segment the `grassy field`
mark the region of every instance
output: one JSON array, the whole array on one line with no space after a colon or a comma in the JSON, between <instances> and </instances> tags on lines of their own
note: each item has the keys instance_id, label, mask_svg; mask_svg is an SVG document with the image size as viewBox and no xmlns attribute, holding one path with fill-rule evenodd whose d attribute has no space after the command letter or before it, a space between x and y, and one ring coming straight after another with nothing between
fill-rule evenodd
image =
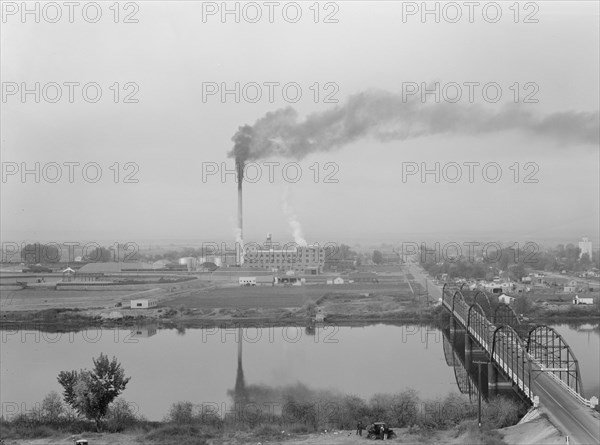
<instances>
[{"instance_id":1,"label":"grassy field","mask_svg":"<svg viewBox=\"0 0 600 445\"><path fill-rule=\"evenodd\" d=\"M221 281L209 281L207 277L174 285L139 286L139 290L112 290L108 288L100 290L16 290L0 289L0 304L5 322L35 321L39 318L46 322L73 322L79 324L104 322L113 311L126 322L137 321L167 320L186 323L203 320L213 322L244 319L270 321L282 319L305 320L314 316L315 304L331 319L350 321L372 319L407 319L417 312L421 317L426 306L422 287L399 271L395 273L381 273L378 278L379 282L361 282L337 285L325 285L327 275L319 276L320 284L310 279L308 284L300 286L239 286L235 280ZM159 307L148 309L129 309L130 299L145 297L157 298ZM51 311L63 311L56 314Z\"/></svg>"},{"instance_id":2,"label":"grassy field","mask_svg":"<svg viewBox=\"0 0 600 445\"><path fill-rule=\"evenodd\" d=\"M342 294L351 296L369 293L382 294L410 294L409 285L405 283L386 284L382 283L353 284L332 286L333 285L316 285L292 287L273 287L269 286L257 287L241 287L215 288L205 291L199 291L167 300L170 306L183 306L187 308L237 308L241 309L254 308L290 308L301 307L310 300L316 300L329 293Z\"/></svg>"}]
</instances>

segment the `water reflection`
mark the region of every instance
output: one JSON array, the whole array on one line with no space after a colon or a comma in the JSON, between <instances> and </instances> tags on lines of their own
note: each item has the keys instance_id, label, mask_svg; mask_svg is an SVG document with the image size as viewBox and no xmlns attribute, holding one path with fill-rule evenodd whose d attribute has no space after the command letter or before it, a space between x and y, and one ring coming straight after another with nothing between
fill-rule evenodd
<instances>
[{"instance_id":1,"label":"water reflection","mask_svg":"<svg viewBox=\"0 0 600 445\"><path fill-rule=\"evenodd\" d=\"M479 392L477 385L470 374L466 370L464 362L464 341L463 344L463 353L461 358L458 353L461 349L457 344L457 339L455 334L450 332L450 329L446 329L442 331L443 335L443 348L446 364L453 369L456 382L458 388L461 393L467 395L472 402L477 400ZM487 400L487 393L481 395Z\"/></svg>"},{"instance_id":2,"label":"water reflection","mask_svg":"<svg viewBox=\"0 0 600 445\"><path fill-rule=\"evenodd\" d=\"M145 327L137 327L130 331L131 338L148 338L153 336L156 335L158 330L157 327L149 326Z\"/></svg>"},{"instance_id":3,"label":"water reflection","mask_svg":"<svg viewBox=\"0 0 600 445\"><path fill-rule=\"evenodd\" d=\"M60 371L92 367L92 358L102 353L117 357L132 380L123 397L139 406L142 414L151 420L161 420L172 403L188 400L195 404L212 403L216 405L241 403L279 403L282 407L288 399L334 401L345 395L355 395L366 401L376 394L396 394L413 388L421 399L433 399L447 394L460 392L477 401L477 352L465 355L465 332L422 325L379 325L336 327L335 331L319 327L266 327L257 332L244 332L244 328L167 329L146 326L123 329L90 328L75 332L65 332L57 329L3 328L0 359L2 363L0 401L33 406L52 390L61 391L55 379ZM580 363L586 397L598 393L600 338L598 324L555 326L572 347ZM487 369L482 366L482 396L488 398ZM244 342L234 341L234 334Z\"/></svg>"}]
</instances>

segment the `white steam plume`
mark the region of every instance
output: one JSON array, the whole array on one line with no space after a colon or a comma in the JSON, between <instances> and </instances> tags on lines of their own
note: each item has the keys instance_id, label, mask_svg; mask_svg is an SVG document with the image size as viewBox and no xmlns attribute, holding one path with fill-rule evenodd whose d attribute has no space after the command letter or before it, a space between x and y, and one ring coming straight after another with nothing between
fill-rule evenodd
<instances>
[{"instance_id":1,"label":"white steam plume","mask_svg":"<svg viewBox=\"0 0 600 445\"><path fill-rule=\"evenodd\" d=\"M286 217L292 233L294 240L296 244L303 247L308 245L303 235L302 227L294 211L293 207L289 204L290 198L290 191L289 184L285 186L282 202L282 209Z\"/></svg>"}]
</instances>

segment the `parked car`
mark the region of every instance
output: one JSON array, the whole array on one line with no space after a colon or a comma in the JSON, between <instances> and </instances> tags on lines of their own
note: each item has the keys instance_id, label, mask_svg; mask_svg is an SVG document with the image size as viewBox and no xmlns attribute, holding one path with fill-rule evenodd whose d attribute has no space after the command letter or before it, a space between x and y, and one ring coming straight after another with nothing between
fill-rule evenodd
<instances>
[{"instance_id":1,"label":"parked car","mask_svg":"<svg viewBox=\"0 0 600 445\"><path fill-rule=\"evenodd\" d=\"M385 438L388 439L395 437L395 434L392 429L389 428L385 422L375 422L368 427L367 434L367 438L372 440L383 439Z\"/></svg>"}]
</instances>

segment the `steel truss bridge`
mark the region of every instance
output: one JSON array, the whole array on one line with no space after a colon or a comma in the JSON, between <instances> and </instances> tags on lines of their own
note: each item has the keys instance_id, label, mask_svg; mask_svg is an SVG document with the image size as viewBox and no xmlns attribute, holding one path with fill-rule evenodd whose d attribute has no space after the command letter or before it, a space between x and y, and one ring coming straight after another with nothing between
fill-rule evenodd
<instances>
[{"instance_id":1,"label":"steel truss bridge","mask_svg":"<svg viewBox=\"0 0 600 445\"><path fill-rule=\"evenodd\" d=\"M447 364L452 364L461 392L468 393L475 385L468 373L458 368L464 363L467 371L477 362L487 362L487 382L481 382L485 389L487 383L487 392L502 393L504 389L515 390L520 397L540 407L554 426L566 437L566 444L600 444L600 413L590 407L598 405L597 396L586 399L583 392L579 364L571 348L561 335L549 326L523 324L509 305L497 304L497 298L490 299L484 292L465 289L456 285L446 284L443 288L431 283L429 290L435 296L440 295L442 304L451 315L448 341L444 343L444 351ZM427 283L427 273L415 263L410 263L406 266L416 278ZM459 347L464 346L464 361L449 348L451 343ZM462 332L464 343L460 341Z\"/></svg>"},{"instance_id":2,"label":"steel truss bridge","mask_svg":"<svg viewBox=\"0 0 600 445\"><path fill-rule=\"evenodd\" d=\"M583 405L593 408L599 402L595 396L588 400L584 397L579 364L571 348L561 335L552 328L544 325L527 326L522 324L512 308L505 304L492 304L486 293L479 291L473 292L454 285L445 284L442 290L442 303L452 316L486 354L497 371L510 381L523 396L532 403L537 404L539 400L534 389L536 381L542 373L548 375L554 384L559 385L573 398Z\"/></svg>"}]
</instances>

